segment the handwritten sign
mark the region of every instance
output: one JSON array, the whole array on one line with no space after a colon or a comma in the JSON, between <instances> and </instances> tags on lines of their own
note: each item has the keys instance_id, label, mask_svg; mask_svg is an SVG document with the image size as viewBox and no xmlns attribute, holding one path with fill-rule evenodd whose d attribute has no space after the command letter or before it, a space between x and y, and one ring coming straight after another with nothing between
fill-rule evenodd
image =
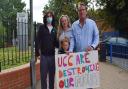
<instances>
[{"instance_id":1,"label":"handwritten sign","mask_svg":"<svg viewBox=\"0 0 128 89\"><path fill-rule=\"evenodd\" d=\"M94 88L99 87L100 83L99 85L99 69L98 56L98 52L96 51L91 51L88 53L85 52L73 53L69 55L63 54L59 54L55 56L56 70L56 86L57 88L55 89L79 89Z\"/></svg>"}]
</instances>

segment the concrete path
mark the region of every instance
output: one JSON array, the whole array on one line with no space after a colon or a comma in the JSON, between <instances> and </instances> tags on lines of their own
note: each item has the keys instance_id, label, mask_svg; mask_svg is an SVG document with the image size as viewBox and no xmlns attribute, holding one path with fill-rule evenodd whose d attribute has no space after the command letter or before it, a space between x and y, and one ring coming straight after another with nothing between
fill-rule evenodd
<instances>
[{"instance_id":1,"label":"concrete path","mask_svg":"<svg viewBox=\"0 0 128 89\"><path fill-rule=\"evenodd\" d=\"M101 62L100 63L100 72L101 70L100 75L101 86L98 88L95 89L128 89L128 72L123 70L117 66L110 64L106 62L105 63ZM38 80L36 89L41 89L40 80L39 82ZM29 87L28 89L30 89Z\"/></svg>"},{"instance_id":2,"label":"concrete path","mask_svg":"<svg viewBox=\"0 0 128 89\"><path fill-rule=\"evenodd\" d=\"M101 77L100 75L101 85L102 86L96 89L128 89L128 72L125 71L118 67L108 63L100 63L100 67L101 71L100 73Z\"/></svg>"}]
</instances>

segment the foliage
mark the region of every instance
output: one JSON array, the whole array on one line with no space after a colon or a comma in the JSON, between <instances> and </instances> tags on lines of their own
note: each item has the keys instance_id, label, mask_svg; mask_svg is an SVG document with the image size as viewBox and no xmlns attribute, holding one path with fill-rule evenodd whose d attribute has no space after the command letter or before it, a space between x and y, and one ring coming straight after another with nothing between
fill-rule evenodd
<instances>
[{"instance_id":1,"label":"foliage","mask_svg":"<svg viewBox=\"0 0 128 89\"><path fill-rule=\"evenodd\" d=\"M2 22L4 19L4 21L8 21L9 19L12 20L16 20L16 16L17 12L19 12L23 11L24 6L25 8L25 3L23 2L20 1L22 0L0 0L0 17L2 18Z\"/></svg>"},{"instance_id":2,"label":"foliage","mask_svg":"<svg viewBox=\"0 0 128 89\"><path fill-rule=\"evenodd\" d=\"M89 9L88 8L88 13L89 17L95 20L103 19L107 25L110 24L111 26L112 27L116 29L114 30L120 30L118 31L126 33L127 38L128 36L128 30L127 32L128 28L128 0L49 0L49 4L46 5L44 9L45 11L50 9L50 10L54 11L55 15L57 19L57 23L59 18L62 14L67 14L70 18L72 23L73 22L77 19L78 19L77 14L77 13L74 6L77 5L75 4L81 1L84 2L88 5ZM89 6L89 4L93 5L95 4L92 2L95 2L97 7L99 7L98 9L94 9L94 5L93 7L92 9L91 6Z\"/></svg>"},{"instance_id":3,"label":"foliage","mask_svg":"<svg viewBox=\"0 0 128 89\"><path fill-rule=\"evenodd\" d=\"M69 16L72 23L73 22L77 19L78 19L77 12L76 13L76 9L75 5L76 7L76 3L80 2L84 2L88 3L90 1L88 0L49 0L49 4L45 5L44 10L45 11L50 10L54 11L55 17L56 15L56 21L58 25L58 21L61 15L65 14Z\"/></svg>"},{"instance_id":4,"label":"foliage","mask_svg":"<svg viewBox=\"0 0 128 89\"><path fill-rule=\"evenodd\" d=\"M8 39L11 40L12 38L12 32L15 31L16 31L16 18L17 12L22 12L25 6L25 3L23 2L20 1L22 0L0 0L0 21L3 25L3 26L7 29L9 29L8 31L10 31L8 32L7 31L6 29L6 31L7 34L8 33L8 34L10 38Z\"/></svg>"},{"instance_id":5,"label":"foliage","mask_svg":"<svg viewBox=\"0 0 128 89\"><path fill-rule=\"evenodd\" d=\"M99 5L103 7L104 12L105 12L107 17L106 20L110 23L118 30L127 32L128 28L128 0L95 0L97 1L97 5Z\"/></svg>"}]
</instances>

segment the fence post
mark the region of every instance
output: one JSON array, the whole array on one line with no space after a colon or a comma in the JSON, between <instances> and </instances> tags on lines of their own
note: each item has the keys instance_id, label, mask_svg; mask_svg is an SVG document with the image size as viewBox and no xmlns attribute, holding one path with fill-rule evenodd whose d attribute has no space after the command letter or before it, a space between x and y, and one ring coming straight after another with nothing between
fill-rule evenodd
<instances>
[{"instance_id":1,"label":"fence post","mask_svg":"<svg viewBox=\"0 0 128 89\"><path fill-rule=\"evenodd\" d=\"M36 22L34 22L34 42L36 39L36 34L37 26Z\"/></svg>"},{"instance_id":2,"label":"fence post","mask_svg":"<svg viewBox=\"0 0 128 89\"><path fill-rule=\"evenodd\" d=\"M36 74L35 65L35 61L34 48L34 35L33 22L33 0L30 0L30 23L31 37L31 55L30 68L31 74L30 72L31 76L31 89L36 89Z\"/></svg>"},{"instance_id":3,"label":"fence post","mask_svg":"<svg viewBox=\"0 0 128 89\"><path fill-rule=\"evenodd\" d=\"M110 63L112 63L112 44L110 42Z\"/></svg>"},{"instance_id":4,"label":"fence post","mask_svg":"<svg viewBox=\"0 0 128 89\"><path fill-rule=\"evenodd\" d=\"M0 71L0 73L2 68L1 67L2 67L1 62L0 60Z\"/></svg>"}]
</instances>

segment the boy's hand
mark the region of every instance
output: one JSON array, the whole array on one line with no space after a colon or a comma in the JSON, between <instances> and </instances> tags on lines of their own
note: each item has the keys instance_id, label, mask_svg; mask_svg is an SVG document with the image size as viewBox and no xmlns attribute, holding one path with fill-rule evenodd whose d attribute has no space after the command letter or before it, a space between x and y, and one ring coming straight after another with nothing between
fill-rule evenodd
<instances>
[{"instance_id":1,"label":"boy's hand","mask_svg":"<svg viewBox=\"0 0 128 89\"><path fill-rule=\"evenodd\" d=\"M67 56L68 55L74 52L66 51Z\"/></svg>"},{"instance_id":2,"label":"boy's hand","mask_svg":"<svg viewBox=\"0 0 128 89\"><path fill-rule=\"evenodd\" d=\"M94 49L90 46L88 47L87 47L86 51L89 52L87 51L92 51Z\"/></svg>"}]
</instances>

